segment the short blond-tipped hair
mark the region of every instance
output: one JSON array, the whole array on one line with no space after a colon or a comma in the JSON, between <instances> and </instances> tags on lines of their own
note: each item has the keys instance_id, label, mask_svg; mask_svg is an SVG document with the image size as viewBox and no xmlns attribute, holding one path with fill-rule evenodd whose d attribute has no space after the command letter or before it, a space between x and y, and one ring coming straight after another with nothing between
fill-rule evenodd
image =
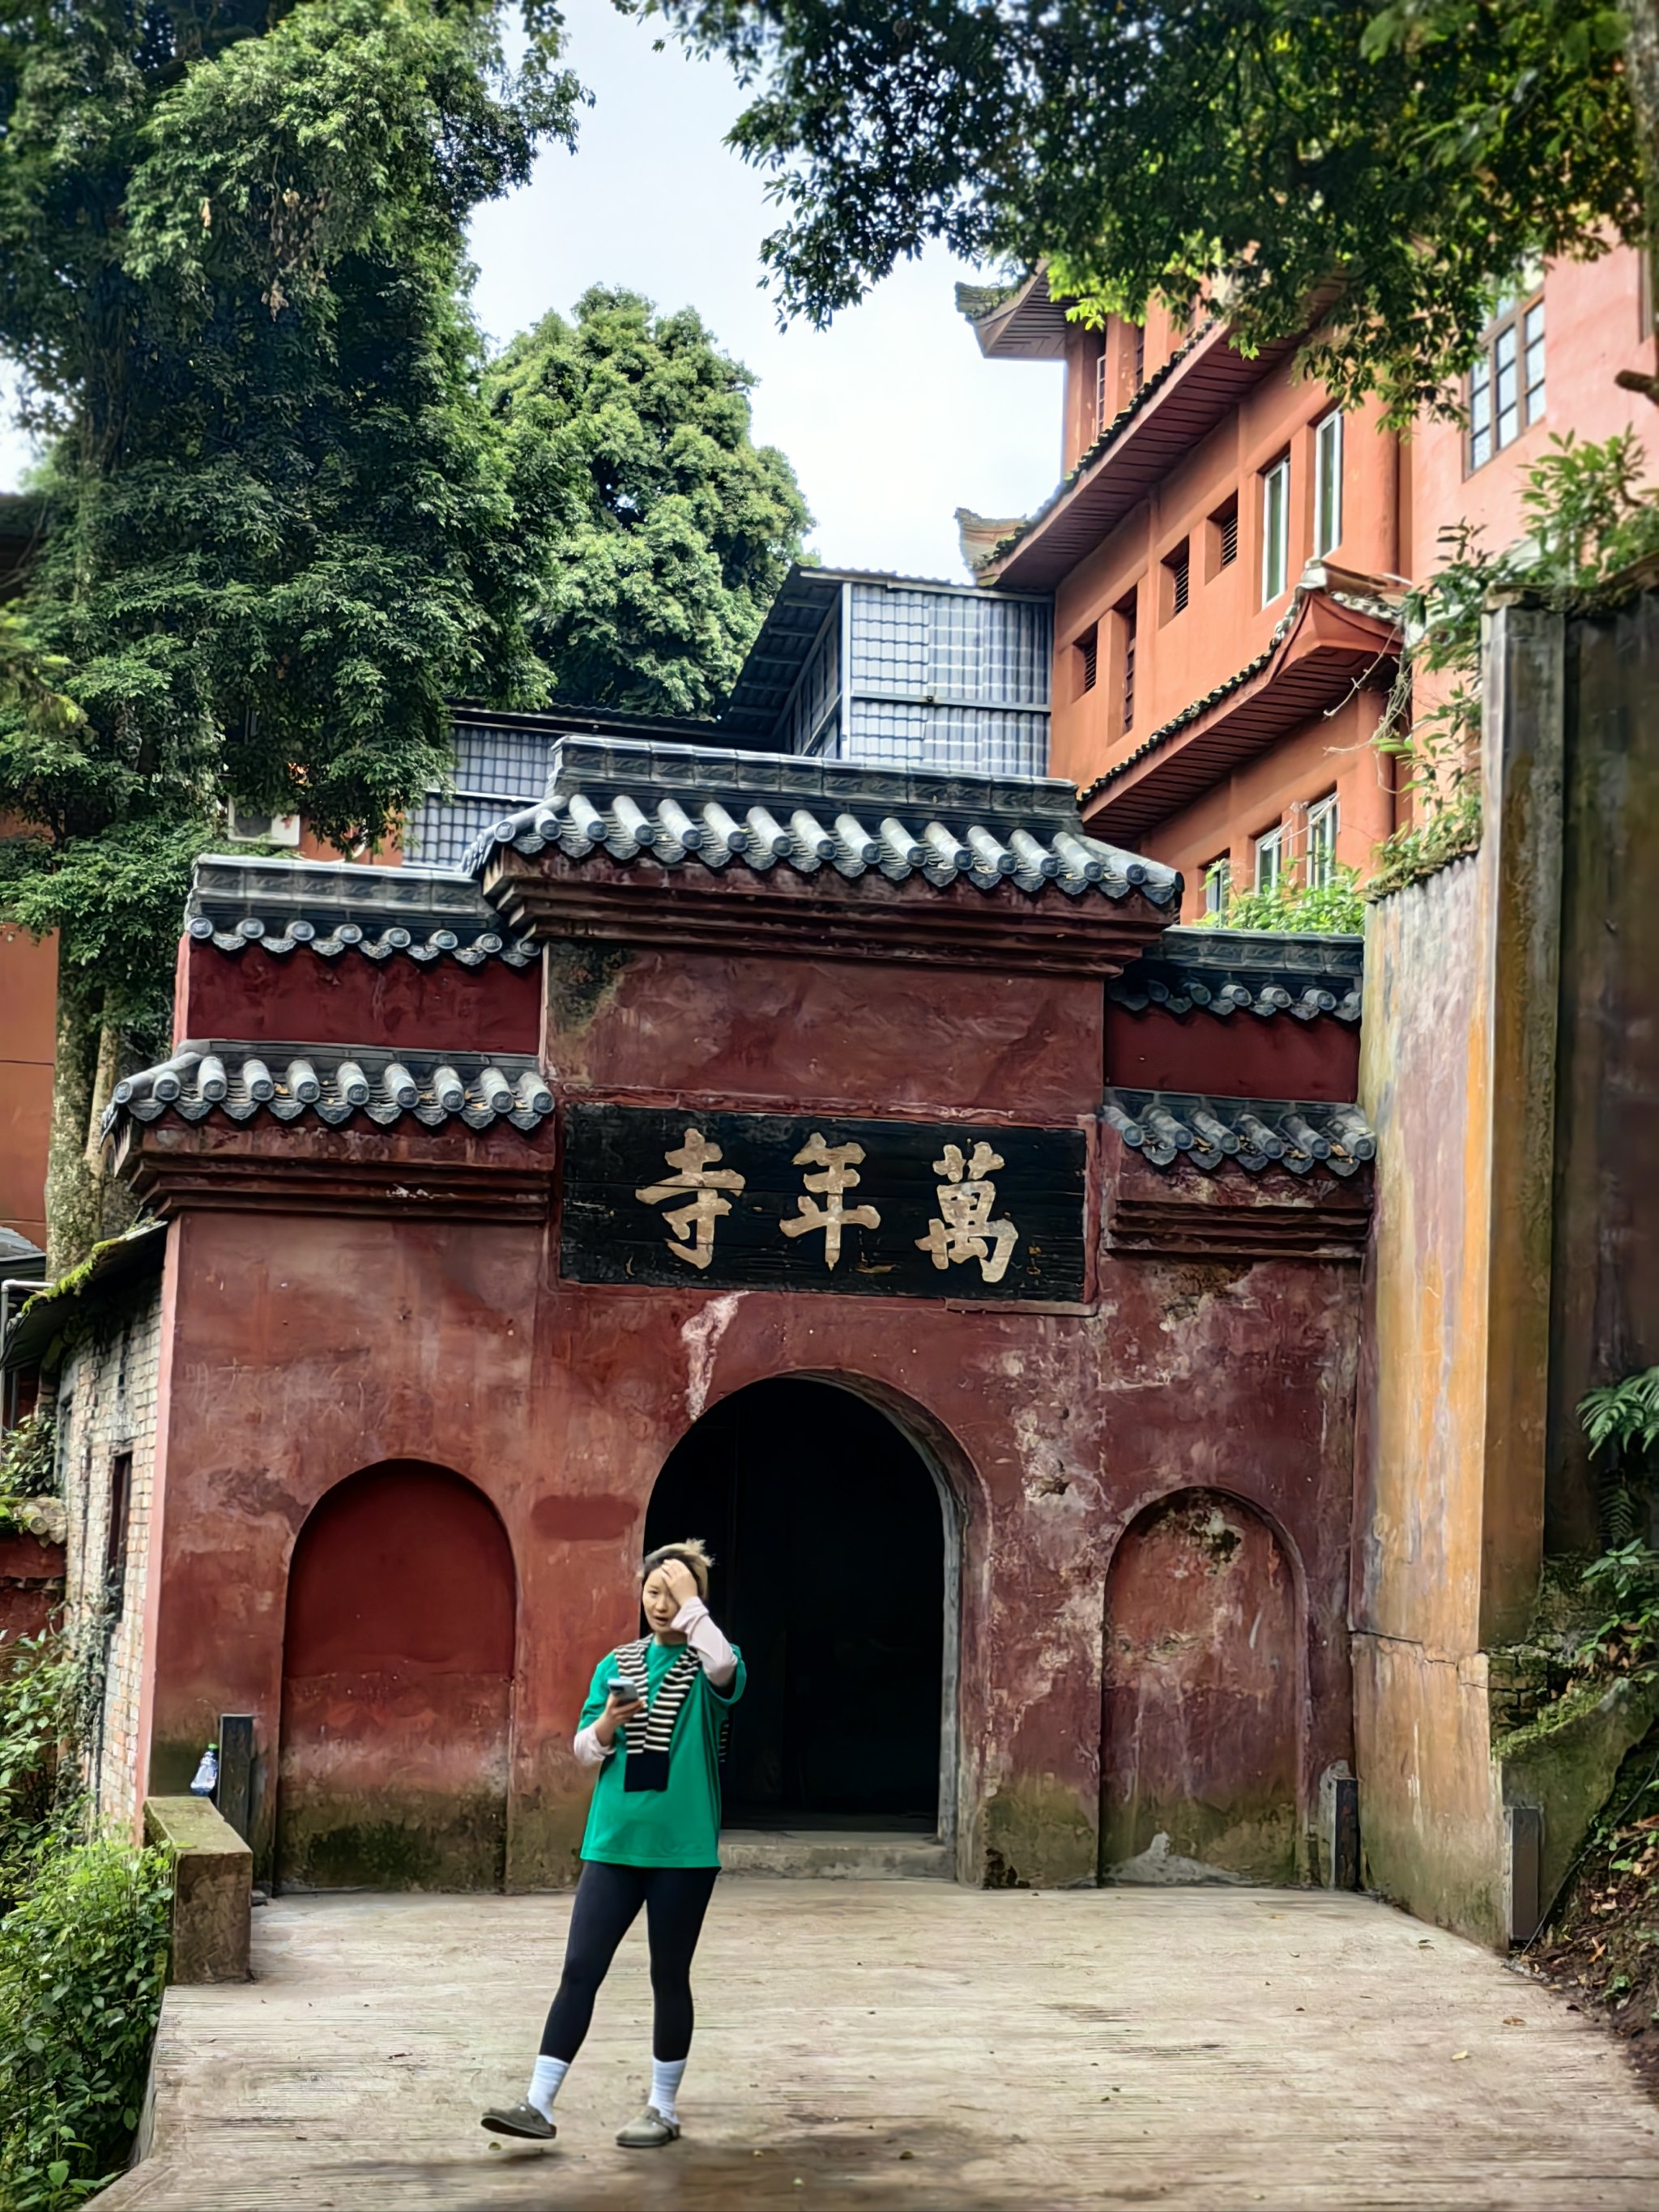
<instances>
[{"instance_id":1,"label":"short blond-tipped hair","mask_svg":"<svg viewBox=\"0 0 1659 2212\"><path fill-rule=\"evenodd\" d=\"M709 1572L714 1562L702 1540L694 1538L659 1547L647 1554L641 1563L640 1576L641 1583L659 1567L672 1560L681 1562L690 1570L696 1583L700 1597L707 1602L709 1587Z\"/></svg>"}]
</instances>

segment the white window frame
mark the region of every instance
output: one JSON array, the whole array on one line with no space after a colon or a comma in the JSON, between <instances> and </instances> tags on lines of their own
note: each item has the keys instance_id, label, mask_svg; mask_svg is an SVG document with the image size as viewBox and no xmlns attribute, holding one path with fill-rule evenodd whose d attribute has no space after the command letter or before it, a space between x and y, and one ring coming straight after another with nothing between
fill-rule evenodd
<instances>
[{"instance_id":1,"label":"white window frame","mask_svg":"<svg viewBox=\"0 0 1659 2212\"><path fill-rule=\"evenodd\" d=\"M1285 592L1289 584L1290 461L1288 455L1261 472L1262 520L1262 606L1267 607Z\"/></svg>"},{"instance_id":2,"label":"white window frame","mask_svg":"<svg viewBox=\"0 0 1659 2212\"><path fill-rule=\"evenodd\" d=\"M1096 357L1094 390L1094 436L1097 440L1103 434L1107 425L1107 368L1108 362L1105 335L1102 333L1101 349Z\"/></svg>"},{"instance_id":3,"label":"white window frame","mask_svg":"<svg viewBox=\"0 0 1659 2212\"><path fill-rule=\"evenodd\" d=\"M1334 792L1310 805L1307 815L1306 880L1310 888L1328 888L1334 880L1337 863L1336 852L1340 817L1338 795Z\"/></svg>"},{"instance_id":4,"label":"white window frame","mask_svg":"<svg viewBox=\"0 0 1659 2212\"><path fill-rule=\"evenodd\" d=\"M1277 888L1284 877L1284 823L1280 822L1253 839L1253 887L1257 892L1270 891Z\"/></svg>"},{"instance_id":5,"label":"white window frame","mask_svg":"<svg viewBox=\"0 0 1659 2212\"><path fill-rule=\"evenodd\" d=\"M1343 523L1344 417L1340 409L1320 419L1315 428L1315 496L1314 557L1320 560L1331 553L1341 543Z\"/></svg>"},{"instance_id":6,"label":"white window frame","mask_svg":"<svg viewBox=\"0 0 1659 2212\"><path fill-rule=\"evenodd\" d=\"M1231 900L1231 863L1230 853L1217 856L1204 866L1201 877L1205 914L1219 916L1225 915Z\"/></svg>"}]
</instances>

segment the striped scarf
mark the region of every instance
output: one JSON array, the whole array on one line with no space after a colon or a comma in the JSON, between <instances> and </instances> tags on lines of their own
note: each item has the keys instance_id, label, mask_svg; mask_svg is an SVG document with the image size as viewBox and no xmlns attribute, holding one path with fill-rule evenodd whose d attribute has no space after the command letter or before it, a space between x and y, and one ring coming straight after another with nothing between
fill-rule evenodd
<instances>
[{"instance_id":1,"label":"striped scarf","mask_svg":"<svg viewBox=\"0 0 1659 2212\"><path fill-rule=\"evenodd\" d=\"M663 1676L654 1701L649 1702L637 1744L625 1740L624 1790L659 1792L666 1787L673 1734L681 1712L702 1665L696 1653L687 1645ZM646 1655L652 1639L643 1637L612 1653L613 1662L641 1701L650 1699Z\"/></svg>"}]
</instances>

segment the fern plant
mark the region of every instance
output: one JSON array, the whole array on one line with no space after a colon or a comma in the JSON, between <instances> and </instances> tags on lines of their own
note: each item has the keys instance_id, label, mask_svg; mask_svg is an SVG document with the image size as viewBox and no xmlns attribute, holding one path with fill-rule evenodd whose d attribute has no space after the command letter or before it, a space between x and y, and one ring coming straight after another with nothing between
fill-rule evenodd
<instances>
[{"instance_id":1,"label":"fern plant","mask_svg":"<svg viewBox=\"0 0 1659 2212\"><path fill-rule=\"evenodd\" d=\"M1626 1545L1647 1534L1644 1525L1651 1482L1650 1458L1659 1437L1659 1365L1589 1390L1579 1401L1577 1412L1593 1455L1607 1453L1601 1473L1599 1504L1604 1537L1610 1548Z\"/></svg>"}]
</instances>

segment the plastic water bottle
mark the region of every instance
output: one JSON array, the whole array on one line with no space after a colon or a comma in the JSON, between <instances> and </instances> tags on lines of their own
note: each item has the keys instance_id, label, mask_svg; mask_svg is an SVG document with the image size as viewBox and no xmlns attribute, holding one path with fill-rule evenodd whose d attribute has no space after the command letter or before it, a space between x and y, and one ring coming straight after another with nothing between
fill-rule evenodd
<instances>
[{"instance_id":1,"label":"plastic water bottle","mask_svg":"<svg viewBox=\"0 0 1659 2212\"><path fill-rule=\"evenodd\" d=\"M210 1743L204 1751L190 1788L191 1794L200 1797L211 1798L216 1791L218 1778L218 1755L216 1744Z\"/></svg>"}]
</instances>

